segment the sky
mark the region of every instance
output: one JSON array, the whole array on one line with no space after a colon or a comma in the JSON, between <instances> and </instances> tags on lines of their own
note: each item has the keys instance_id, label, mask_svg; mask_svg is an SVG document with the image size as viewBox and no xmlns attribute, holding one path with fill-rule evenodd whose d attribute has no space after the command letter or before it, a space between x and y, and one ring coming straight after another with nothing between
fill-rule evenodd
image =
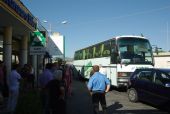
<instances>
[{"instance_id":1,"label":"sky","mask_svg":"<svg viewBox=\"0 0 170 114\"><path fill-rule=\"evenodd\" d=\"M143 34L146 38L150 40L151 45L155 45L165 51L170 51L170 0L21 0L24 4L31 12L34 16L38 18L46 29L49 30L51 23L51 30L54 32L59 32L65 36L65 53L66 57L73 57L75 51L91 45L102 41L110 39L117 36L124 35L139 35ZM67 21L67 24L62 24L63 21ZM44 20L48 21L47 23L43 23Z\"/></svg>"}]
</instances>

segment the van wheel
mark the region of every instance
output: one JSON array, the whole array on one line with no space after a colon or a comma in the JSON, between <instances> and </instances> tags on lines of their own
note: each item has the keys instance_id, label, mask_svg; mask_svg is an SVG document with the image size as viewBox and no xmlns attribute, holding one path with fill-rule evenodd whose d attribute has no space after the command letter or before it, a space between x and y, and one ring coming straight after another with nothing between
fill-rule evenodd
<instances>
[{"instance_id":1,"label":"van wheel","mask_svg":"<svg viewBox=\"0 0 170 114\"><path fill-rule=\"evenodd\" d=\"M138 96L137 92L134 88L130 88L129 90L128 88L128 97L129 101L134 102L138 102Z\"/></svg>"}]
</instances>

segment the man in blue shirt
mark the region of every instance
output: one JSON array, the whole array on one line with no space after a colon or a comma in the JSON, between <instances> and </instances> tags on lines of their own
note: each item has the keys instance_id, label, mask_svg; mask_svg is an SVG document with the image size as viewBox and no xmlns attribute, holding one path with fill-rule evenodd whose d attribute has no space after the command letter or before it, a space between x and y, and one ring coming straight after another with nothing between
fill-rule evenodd
<instances>
[{"instance_id":1,"label":"man in blue shirt","mask_svg":"<svg viewBox=\"0 0 170 114\"><path fill-rule=\"evenodd\" d=\"M106 94L109 90L110 88L110 82L105 75L101 74L99 71L99 67L98 65L94 65L93 67L93 71L94 73L89 80L88 85L87 85L89 90L91 93L92 97L92 101L94 110L94 114L98 114L99 112L99 101L101 105L103 110L104 114L106 114L106 105L105 92Z\"/></svg>"}]
</instances>

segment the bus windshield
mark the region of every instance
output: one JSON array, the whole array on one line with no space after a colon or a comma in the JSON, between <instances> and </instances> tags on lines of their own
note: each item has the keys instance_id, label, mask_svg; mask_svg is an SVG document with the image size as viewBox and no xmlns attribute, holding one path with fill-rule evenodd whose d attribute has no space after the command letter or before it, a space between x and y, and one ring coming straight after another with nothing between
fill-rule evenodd
<instances>
[{"instance_id":1,"label":"bus windshield","mask_svg":"<svg viewBox=\"0 0 170 114\"><path fill-rule=\"evenodd\" d=\"M137 38L130 38L126 37L128 38L121 38L117 40L119 54L120 62L123 64L153 64L153 58L152 51L149 41L147 39Z\"/></svg>"}]
</instances>

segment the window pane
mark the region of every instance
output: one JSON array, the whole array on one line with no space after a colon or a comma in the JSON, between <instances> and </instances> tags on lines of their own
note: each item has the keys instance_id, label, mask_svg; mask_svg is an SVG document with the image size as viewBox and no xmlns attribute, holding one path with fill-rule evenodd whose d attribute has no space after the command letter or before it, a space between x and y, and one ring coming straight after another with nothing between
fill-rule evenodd
<instances>
[{"instance_id":1,"label":"window pane","mask_svg":"<svg viewBox=\"0 0 170 114\"><path fill-rule=\"evenodd\" d=\"M137 64L140 63L149 64L153 63L152 56L152 52L150 44L148 40L144 39L132 38L128 38L129 37L125 38L121 38L117 41L118 43L118 48L120 52L120 56L122 60L125 59L129 61L129 63Z\"/></svg>"},{"instance_id":2,"label":"window pane","mask_svg":"<svg viewBox=\"0 0 170 114\"><path fill-rule=\"evenodd\" d=\"M139 79L148 81L152 81L153 79L152 72L150 71L143 71L139 73Z\"/></svg>"},{"instance_id":3,"label":"window pane","mask_svg":"<svg viewBox=\"0 0 170 114\"><path fill-rule=\"evenodd\" d=\"M108 41L104 43L103 46L102 56L105 57L110 56L110 41Z\"/></svg>"},{"instance_id":4,"label":"window pane","mask_svg":"<svg viewBox=\"0 0 170 114\"><path fill-rule=\"evenodd\" d=\"M97 57L101 57L101 54L102 46L103 45L99 44L95 46L95 55L93 56Z\"/></svg>"},{"instance_id":5,"label":"window pane","mask_svg":"<svg viewBox=\"0 0 170 114\"><path fill-rule=\"evenodd\" d=\"M117 58L118 52L116 50L116 44L115 39L113 40L111 40L111 62L112 64L116 64L117 62Z\"/></svg>"},{"instance_id":6,"label":"window pane","mask_svg":"<svg viewBox=\"0 0 170 114\"><path fill-rule=\"evenodd\" d=\"M93 47L90 47L89 50L89 57L87 58L93 58Z\"/></svg>"}]
</instances>

